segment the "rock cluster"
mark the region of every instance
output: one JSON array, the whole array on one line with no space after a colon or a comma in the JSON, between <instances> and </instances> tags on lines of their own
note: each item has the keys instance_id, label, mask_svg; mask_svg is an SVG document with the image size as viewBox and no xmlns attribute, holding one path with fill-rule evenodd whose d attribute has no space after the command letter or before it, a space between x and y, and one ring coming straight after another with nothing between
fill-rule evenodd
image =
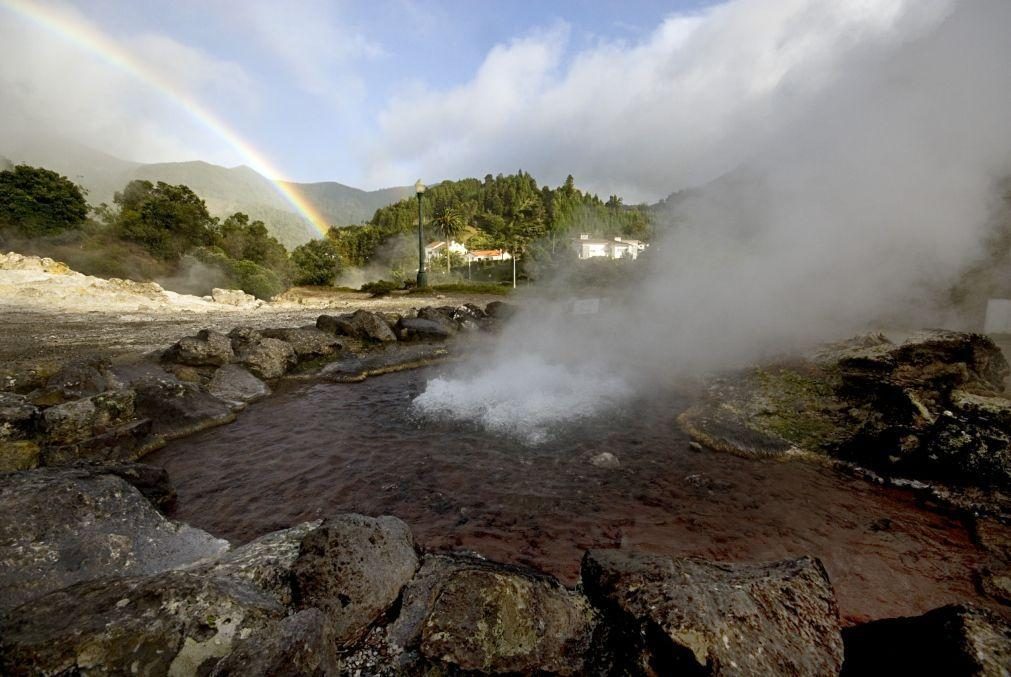
<instances>
[{"instance_id":1,"label":"rock cluster","mask_svg":"<svg viewBox=\"0 0 1011 677\"><path fill-rule=\"evenodd\" d=\"M306 373L340 360L334 368L338 380L358 380L368 374L418 366L446 354L442 348L428 348L459 332L494 326L488 312L476 306L422 308L414 318L361 311L341 316L319 316L316 326L261 329L239 327L226 334L208 329L179 340L160 355L158 361L116 366L100 359L71 362L48 374L33 374L0 384L9 390L0 392L0 473L86 461L104 463L134 460L172 439L233 420L237 411L271 393L270 383L293 373Z\"/></svg>"},{"instance_id":2,"label":"rock cluster","mask_svg":"<svg viewBox=\"0 0 1011 677\"><path fill-rule=\"evenodd\" d=\"M342 514L272 533L234 549L198 530L163 519L128 480L132 478L153 497L165 496L146 470L121 466L115 472L85 468L41 469L0 476L0 507L27 517L21 524L0 524L0 559L9 565L0 570L0 673L8 675L67 674L271 675L538 674L572 675L593 674L893 674L911 666L944 667L946 674L1000 675L1011 653L1011 628L995 614L970 607L946 607L917 618L880 621L841 631L832 586L818 560L803 558L763 564L730 564L614 550L590 551L583 558L581 585L573 590L535 570L488 561L471 553L419 553L407 525L395 518Z\"/></svg>"}]
</instances>

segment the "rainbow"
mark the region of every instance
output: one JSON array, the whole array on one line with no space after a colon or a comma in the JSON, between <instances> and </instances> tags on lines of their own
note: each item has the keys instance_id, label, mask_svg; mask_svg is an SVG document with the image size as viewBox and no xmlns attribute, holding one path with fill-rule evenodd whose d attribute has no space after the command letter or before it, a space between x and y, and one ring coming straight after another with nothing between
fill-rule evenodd
<instances>
[{"instance_id":1,"label":"rainbow","mask_svg":"<svg viewBox=\"0 0 1011 677\"><path fill-rule=\"evenodd\" d=\"M264 155L241 137L191 95L180 89L138 60L109 37L62 11L25 0L0 0L0 5L14 13L92 54L154 88L184 110L190 117L238 152L249 166L269 179L282 197L322 235L326 234L328 227L322 215L293 185L273 177L282 175Z\"/></svg>"}]
</instances>

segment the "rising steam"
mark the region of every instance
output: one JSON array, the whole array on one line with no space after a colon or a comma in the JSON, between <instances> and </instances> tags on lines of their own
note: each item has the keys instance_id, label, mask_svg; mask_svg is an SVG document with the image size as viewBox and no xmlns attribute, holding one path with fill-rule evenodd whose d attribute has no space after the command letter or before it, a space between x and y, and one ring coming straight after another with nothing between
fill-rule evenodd
<instances>
[{"instance_id":1,"label":"rising steam","mask_svg":"<svg viewBox=\"0 0 1011 677\"><path fill-rule=\"evenodd\" d=\"M1011 4L1003 0L973 0L969 2L885 3L896 9L891 34L868 45L853 39L848 70L838 73L800 110L794 109L789 90L760 102L783 101L791 116L788 125L774 124L777 108L761 111L779 131L723 178L672 199L647 260L645 280L597 316L574 318L554 307L534 306L506 328L492 357L466 366L467 377L435 379L415 404L423 413L475 420L502 432L508 419L519 436L540 440L554 423L589 414L660 381L737 366L773 354L874 327L906 328L963 323L942 301L965 268L980 257L996 202L996 184L1011 172ZM741 130L725 129L712 143L721 150ZM855 12L874 3L849 3ZM690 111L693 100L678 102Z\"/></svg>"}]
</instances>

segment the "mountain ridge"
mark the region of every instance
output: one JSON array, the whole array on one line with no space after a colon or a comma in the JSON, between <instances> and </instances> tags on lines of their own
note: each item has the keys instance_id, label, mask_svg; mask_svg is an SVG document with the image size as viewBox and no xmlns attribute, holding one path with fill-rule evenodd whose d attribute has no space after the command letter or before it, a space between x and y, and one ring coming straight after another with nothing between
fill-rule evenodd
<instances>
[{"instance_id":1,"label":"mountain ridge","mask_svg":"<svg viewBox=\"0 0 1011 677\"><path fill-rule=\"evenodd\" d=\"M132 180L139 179L187 185L205 201L211 214L222 218L238 211L264 222L270 232L290 250L320 235L315 228L280 192L278 185L292 187L322 216L328 225L354 225L370 219L376 210L413 194L412 187L396 187L367 191L333 181L305 183L281 181L275 182L245 164L227 167L200 160L153 163L132 162L67 139L57 138L28 138L0 138L0 155L14 163L41 166L63 174L86 190L88 203L95 205L112 202L114 194Z\"/></svg>"}]
</instances>

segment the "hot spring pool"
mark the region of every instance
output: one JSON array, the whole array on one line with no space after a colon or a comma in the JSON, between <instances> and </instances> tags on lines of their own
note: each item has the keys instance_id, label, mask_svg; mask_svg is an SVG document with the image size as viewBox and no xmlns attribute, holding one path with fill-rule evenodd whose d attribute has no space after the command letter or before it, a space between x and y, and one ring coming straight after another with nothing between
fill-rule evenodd
<instances>
[{"instance_id":1,"label":"hot spring pool","mask_svg":"<svg viewBox=\"0 0 1011 677\"><path fill-rule=\"evenodd\" d=\"M835 586L845 623L921 612L960 599L987 604L974 590L971 571L983 558L959 521L919 507L911 494L878 486L823 468L801 463L753 460L707 451L693 451L674 420L690 402L684 394L655 392L622 408L555 433L547 443L533 446L456 423L420 421L410 405L436 371L424 370L387 375L357 384L300 384L248 408L235 423L177 441L144 460L167 468L180 496L174 517L236 542L332 513L393 514L408 522L421 546L431 549L469 549L493 559L531 565L575 584L582 551L594 547L621 547L672 555L695 555L717 560L771 560L808 554L822 559ZM620 469L597 469L588 460L605 450L619 457Z\"/></svg>"}]
</instances>

